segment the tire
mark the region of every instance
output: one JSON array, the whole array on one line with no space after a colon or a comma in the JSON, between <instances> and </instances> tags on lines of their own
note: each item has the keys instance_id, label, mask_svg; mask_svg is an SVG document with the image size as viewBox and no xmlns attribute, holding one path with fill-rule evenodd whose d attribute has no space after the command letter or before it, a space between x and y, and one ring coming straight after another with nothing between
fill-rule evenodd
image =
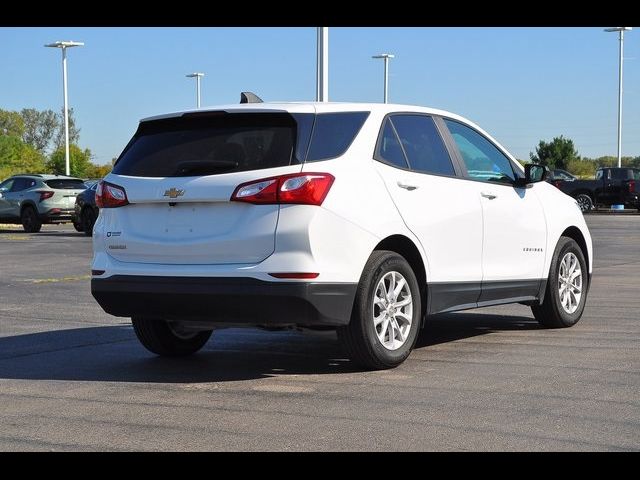
<instances>
[{"instance_id":1,"label":"tire","mask_svg":"<svg viewBox=\"0 0 640 480\"><path fill-rule=\"evenodd\" d=\"M355 363L368 369L386 369L398 366L408 357L414 346L420 326L422 315L420 288L413 270L403 257L392 251L375 251L367 261L357 289L354 305L349 325L338 328L338 336L347 353ZM374 303L374 298L384 297L384 290L390 287L391 277L396 283L396 288L403 278L406 282L397 295L400 304L410 296L411 303L403 306L387 309L381 301ZM379 323L375 323L374 316L381 319ZM412 319L409 325L407 318ZM396 326L401 328L393 330Z\"/></svg>"},{"instance_id":2,"label":"tire","mask_svg":"<svg viewBox=\"0 0 640 480\"><path fill-rule=\"evenodd\" d=\"M573 326L580 320L585 306L589 283L587 265L582 251L578 245L573 239L566 237L561 237L556 247L551 265L544 298L542 305L535 305L531 307L535 317L542 326L549 328L564 328ZM568 293L565 300L570 300L571 304L567 301L563 304L560 291L560 277L563 271L571 273L572 259L576 260L580 269L579 282L573 279L574 285L579 285L579 299L575 294L576 288L571 288L574 294ZM568 304L569 309L565 308Z\"/></svg>"},{"instance_id":3,"label":"tire","mask_svg":"<svg viewBox=\"0 0 640 480\"><path fill-rule=\"evenodd\" d=\"M38 216L37 212L32 206L28 205L22 211L21 216L21 220L23 227L24 231L28 233L36 233L40 231L42 226L42 223Z\"/></svg>"},{"instance_id":4,"label":"tire","mask_svg":"<svg viewBox=\"0 0 640 480\"><path fill-rule=\"evenodd\" d=\"M92 236L93 232L93 228L96 218L95 212L89 208L85 208L81 213L81 220L82 228L86 236Z\"/></svg>"},{"instance_id":5,"label":"tire","mask_svg":"<svg viewBox=\"0 0 640 480\"><path fill-rule=\"evenodd\" d=\"M582 212L585 213L591 211L593 208L593 201L589 195L584 193L577 195L575 198L579 205Z\"/></svg>"},{"instance_id":6,"label":"tire","mask_svg":"<svg viewBox=\"0 0 640 480\"><path fill-rule=\"evenodd\" d=\"M79 232L83 232L82 224L81 223L73 222L73 225L76 231Z\"/></svg>"},{"instance_id":7,"label":"tire","mask_svg":"<svg viewBox=\"0 0 640 480\"><path fill-rule=\"evenodd\" d=\"M173 357L190 355L201 349L209 339L213 330L194 332L189 332L181 333L168 322L160 319L145 317L133 317L132 320L133 327L137 337L144 347L151 352L161 356L168 356Z\"/></svg>"}]
</instances>

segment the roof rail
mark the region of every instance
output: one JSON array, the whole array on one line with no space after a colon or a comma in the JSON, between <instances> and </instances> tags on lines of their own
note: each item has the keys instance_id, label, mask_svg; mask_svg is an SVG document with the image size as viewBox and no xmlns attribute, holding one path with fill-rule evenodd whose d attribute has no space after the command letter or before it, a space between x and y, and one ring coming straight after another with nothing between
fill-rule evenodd
<instances>
[{"instance_id":1,"label":"roof rail","mask_svg":"<svg viewBox=\"0 0 640 480\"><path fill-rule=\"evenodd\" d=\"M240 102L241 104L248 103L263 103L262 99L252 92L241 92L241 97Z\"/></svg>"}]
</instances>

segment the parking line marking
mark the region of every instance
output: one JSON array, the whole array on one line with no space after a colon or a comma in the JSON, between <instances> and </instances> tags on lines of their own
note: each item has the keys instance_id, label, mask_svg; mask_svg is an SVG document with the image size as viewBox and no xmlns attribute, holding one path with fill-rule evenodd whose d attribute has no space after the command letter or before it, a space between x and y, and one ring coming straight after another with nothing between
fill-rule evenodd
<instances>
[{"instance_id":1,"label":"parking line marking","mask_svg":"<svg viewBox=\"0 0 640 480\"><path fill-rule=\"evenodd\" d=\"M78 281L91 279L91 274L75 276L70 276L58 278L33 279L25 280L31 283L37 284L44 283L54 283L61 282Z\"/></svg>"},{"instance_id":2,"label":"parking line marking","mask_svg":"<svg viewBox=\"0 0 640 480\"><path fill-rule=\"evenodd\" d=\"M15 240L27 240L31 238L29 235L18 234L12 235L4 234L0 234L0 239Z\"/></svg>"}]
</instances>

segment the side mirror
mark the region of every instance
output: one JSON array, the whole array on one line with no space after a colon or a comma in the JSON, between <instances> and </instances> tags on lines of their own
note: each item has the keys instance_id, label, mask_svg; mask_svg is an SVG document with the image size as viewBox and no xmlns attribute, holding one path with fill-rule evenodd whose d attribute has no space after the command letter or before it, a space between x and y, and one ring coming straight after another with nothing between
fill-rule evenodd
<instances>
[{"instance_id":1,"label":"side mirror","mask_svg":"<svg viewBox=\"0 0 640 480\"><path fill-rule=\"evenodd\" d=\"M520 178L516 179L515 186L518 187L526 187L532 184L544 181L547 177L549 172L548 168L542 165L536 164L525 164L525 178Z\"/></svg>"}]
</instances>

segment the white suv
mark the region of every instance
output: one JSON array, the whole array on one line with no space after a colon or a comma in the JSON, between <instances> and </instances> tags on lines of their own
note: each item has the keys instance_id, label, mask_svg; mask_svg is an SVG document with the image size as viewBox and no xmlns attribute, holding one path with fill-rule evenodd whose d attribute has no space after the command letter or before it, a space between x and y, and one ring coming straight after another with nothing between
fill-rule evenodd
<instances>
[{"instance_id":1,"label":"white suv","mask_svg":"<svg viewBox=\"0 0 640 480\"><path fill-rule=\"evenodd\" d=\"M159 355L187 355L201 349L215 328L237 326L336 328L351 358L367 368L390 368L406 360L428 315L504 303L529 305L538 321L549 328L575 325L583 313L592 270L592 240L576 201L545 181L545 167L530 164L524 170L508 152L478 126L449 112L413 106L345 103L262 103L225 106L145 118L107 177L99 185L95 199L100 209L93 235L92 294L107 313L131 318L136 334L146 348Z\"/></svg>"}]
</instances>

